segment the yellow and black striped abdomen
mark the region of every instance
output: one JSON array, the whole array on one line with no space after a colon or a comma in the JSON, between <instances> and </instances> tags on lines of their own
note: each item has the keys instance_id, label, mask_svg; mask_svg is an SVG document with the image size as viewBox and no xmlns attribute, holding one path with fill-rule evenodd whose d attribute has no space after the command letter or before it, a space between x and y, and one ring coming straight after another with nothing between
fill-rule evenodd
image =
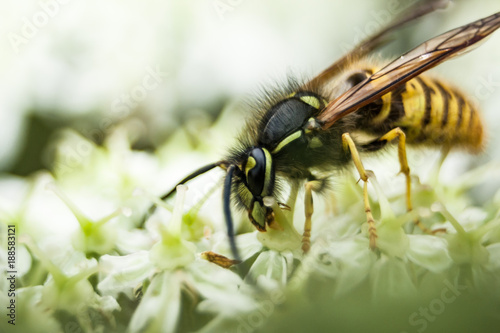
<instances>
[{"instance_id":1,"label":"yellow and black striped abdomen","mask_svg":"<svg viewBox=\"0 0 500 333\"><path fill-rule=\"evenodd\" d=\"M394 91L383 96L376 109L372 107L370 111L371 115L370 120L365 125L373 128L377 133L382 129L401 127L407 136L407 142L412 144L460 146L472 152L480 152L483 145L483 128L480 116L471 102L466 99L462 93L442 81L425 76L418 76Z\"/></svg>"}]
</instances>

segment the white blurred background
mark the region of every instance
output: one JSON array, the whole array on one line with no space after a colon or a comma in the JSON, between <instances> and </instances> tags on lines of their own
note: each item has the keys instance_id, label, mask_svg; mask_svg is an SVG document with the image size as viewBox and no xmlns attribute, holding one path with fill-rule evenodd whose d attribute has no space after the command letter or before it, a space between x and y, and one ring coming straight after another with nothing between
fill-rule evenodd
<instances>
[{"instance_id":1,"label":"white blurred background","mask_svg":"<svg viewBox=\"0 0 500 333\"><path fill-rule=\"evenodd\" d=\"M136 149L155 149L182 123L195 117L207 122L213 122L226 103L254 94L266 83L284 79L290 73L303 77L313 76L331 63L357 41L384 25L401 8L414 1L358 0L343 1L239 0L98 1L56 0L24 1L2 0L0 4L0 125L0 171L24 175L50 166L50 155L46 154L52 137L60 128L71 127L98 143L102 142L110 125L132 116L140 119L144 130L139 136ZM449 79L465 91L481 106L489 133L489 145L486 153L474 159L463 157L464 165L485 163L500 156L500 31L471 53L441 65L433 71ZM393 44L382 51L390 59L440 33L500 11L499 0L462 1L457 0L445 10L434 13L401 31Z\"/></svg>"}]
</instances>

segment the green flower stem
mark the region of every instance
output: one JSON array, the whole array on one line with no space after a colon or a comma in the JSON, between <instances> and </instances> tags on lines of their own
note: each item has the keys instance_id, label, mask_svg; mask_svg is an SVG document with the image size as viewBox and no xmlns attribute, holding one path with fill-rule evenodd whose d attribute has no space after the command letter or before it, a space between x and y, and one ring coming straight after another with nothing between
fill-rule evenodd
<instances>
[{"instance_id":1,"label":"green flower stem","mask_svg":"<svg viewBox=\"0 0 500 333\"><path fill-rule=\"evenodd\" d=\"M466 236L468 234L467 233L463 227L455 218L446 208L442 203L435 203L435 205L434 210L439 212L450 222L457 232L458 233L462 236Z\"/></svg>"},{"instance_id":2,"label":"green flower stem","mask_svg":"<svg viewBox=\"0 0 500 333\"><path fill-rule=\"evenodd\" d=\"M129 215L129 210L125 208L120 208L116 210L108 215L96 221L93 220L86 216L72 201L69 197L54 184L48 184L47 188L55 193L65 204L71 211L76 218L80 225L81 229L86 236L91 236L100 228L105 224L114 218L121 215Z\"/></svg>"},{"instance_id":3,"label":"green flower stem","mask_svg":"<svg viewBox=\"0 0 500 333\"><path fill-rule=\"evenodd\" d=\"M378 201L380 208L381 217L382 217L387 220L391 220L395 219L395 215L393 211L390 206L389 202L385 195L384 195L381 187L376 178L374 173L372 171L368 170L367 171L368 175L369 173L369 181L373 186L376 192L378 197Z\"/></svg>"},{"instance_id":4,"label":"green flower stem","mask_svg":"<svg viewBox=\"0 0 500 333\"><path fill-rule=\"evenodd\" d=\"M120 208L118 209L106 216L94 222L93 223L94 227L97 228L102 226L108 222L112 219L121 215L129 215L128 209L124 208Z\"/></svg>"},{"instance_id":5,"label":"green flower stem","mask_svg":"<svg viewBox=\"0 0 500 333\"><path fill-rule=\"evenodd\" d=\"M462 191L458 192L461 194L467 190L475 186L488 180L496 179L500 178L500 173L497 171L500 170L500 163L497 161L493 161L481 166L468 171L464 174L460 176L456 186ZM452 184L450 187L454 187Z\"/></svg>"},{"instance_id":6,"label":"green flower stem","mask_svg":"<svg viewBox=\"0 0 500 333\"><path fill-rule=\"evenodd\" d=\"M52 276L56 284L59 285L63 284L67 278L63 272L55 265L47 257L41 250L33 241L30 236L23 236L20 242L25 244L30 251L40 260L41 264Z\"/></svg>"},{"instance_id":7,"label":"green flower stem","mask_svg":"<svg viewBox=\"0 0 500 333\"><path fill-rule=\"evenodd\" d=\"M187 186L183 185L178 185L176 189L177 194L174 209L172 213L172 217L170 222L167 226L165 230L171 236L176 236L180 238L182 229L182 220L185 197L187 190Z\"/></svg>"},{"instance_id":8,"label":"green flower stem","mask_svg":"<svg viewBox=\"0 0 500 333\"><path fill-rule=\"evenodd\" d=\"M172 212L174 208L173 206L158 198L158 196L150 194L150 193L143 189L138 188L134 191L134 195L139 196L143 196L150 200L152 202L158 207L161 207L165 209L170 212Z\"/></svg>"},{"instance_id":9,"label":"green flower stem","mask_svg":"<svg viewBox=\"0 0 500 333\"><path fill-rule=\"evenodd\" d=\"M499 227L500 220L498 214L497 215L494 219L490 220L483 225L479 227L478 228L475 232L477 232L482 237L483 236L490 231L496 229L500 228Z\"/></svg>"},{"instance_id":10,"label":"green flower stem","mask_svg":"<svg viewBox=\"0 0 500 333\"><path fill-rule=\"evenodd\" d=\"M190 225L194 223L198 214L198 213L202 207L208 199L215 191L215 190L219 188L220 184L216 184L194 205L190 208L190 209L184 216L184 223L188 223Z\"/></svg>"},{"instance_id":11,"label":"green flower stem","mask_svg":"<svg viewBox=\"0 0 500 333\"><path fill-rule=\"evenodd\" d=\"M93 223L71 200L71 199L53 183L46 184L46 189L53 191L65 204L71 211L76 218L79 223L81 228L84 232L90 228L89 224Z\"/></svg>"},{"instance_id":12,"label":"green flower stem","mask_svg":"<svg viewBox=\"0 0 500 333\"><path fill-rule=\"evenodd\" d=\"M42 265L54 279L45 283L42 293L42 302L50 309L62 309L76 315L80 319L81 314L77 313L82 305L92 301L95 297L92 286L87 279L90 276L98 272L99 268L97 265L84 269L75 275L69 276L63 273L61 269L56 266L52 262L30 238L23 241L36 257L38 257Z\"/></svg>"},{"instance_id":13,"label":"green flower stem","mask_svg":"<svg viewBox=\"0 0 500 333\"><path fill-rule=\"evenodd\" d=\"M161 241L155 244L150 251L150 257L152 262L159 268L163 270L168 270L186 266L195 260L196 246L192 243L183 239L182 238L182 221L184 201L187 189L187 186L179 185L177 188L177 194L172 216L168 225L161 223L159 226L159 232L161 236Z\"/></svg>"}]
</instances>

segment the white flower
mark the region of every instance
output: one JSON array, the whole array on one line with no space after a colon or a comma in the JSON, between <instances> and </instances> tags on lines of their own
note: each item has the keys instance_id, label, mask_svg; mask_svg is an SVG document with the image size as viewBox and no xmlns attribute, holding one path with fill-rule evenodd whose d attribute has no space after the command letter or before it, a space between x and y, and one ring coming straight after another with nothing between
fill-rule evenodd
<instances>
[{"instance_id":1,"label":"white flower","mask_svg":"<svg viewBox=\"0 0 500 333\"><path fill-rule=\"evenodd\" d=\"M155 154L140 153L130 149L128 126L116 128L101 148L68 131L59 143L54 175L40 173L28 179L4 179L5 190L0 190L0 197L10 204L0 205L2 218L19 226L22 243L18 248L22 281L21 296L31 322L45 313L48 319L40 328L57 332L76 327L88 331L109 330L126 327L129 332L227 331L271 329L284 317L291 322L301 316L286 317L288 312L301 314L320 323L329 323L330 317L317 309L335 309L336 313L359 316L359 307L352 305L360 302L375 315L383 315L372 304L388 304L395 302L411 315L413 304L420 304L425 297L434 298L448 288L465 293L489 294L500 298L500 223L498 205L500 193L481 207L474 207L464 190L485 179L474 172L450 186L436 182L426 186L413 179L414 211L405 213L405 187L394 190L388 198L374 176L369 177L369 197L377 228L377 250L371 251L362 197L362 188L353 176L339 175L335 178L333 197L315 195L311 247L308 253L302 252L302 230L305 218L301 192L297 186L288 188L287 210L282 210L273 198L265 198L265 203L274 209L277 225L264 233L253 230L245 217L235 218L236 242L243 262L227 269L219 266L203 253L207 251L231 258L220 202L211 197L220 182L216 171L189 184L178 187L174 203L160 201L156 195L175 182L182 172L203 154L211 155L210 144L205 143L198 157L177 164L170 156L178 143L169 141ZM446 228L446 233L426 234L412 224L417 217L429 229ZM71 150L62 149L64 144L86 147L86 153L72 160ZM152 200L157 212L144 219ZM5 263L6 253L2 247L0 261ZM114 325L117 318L125 321Z\"/></svg>"}]
</instances>

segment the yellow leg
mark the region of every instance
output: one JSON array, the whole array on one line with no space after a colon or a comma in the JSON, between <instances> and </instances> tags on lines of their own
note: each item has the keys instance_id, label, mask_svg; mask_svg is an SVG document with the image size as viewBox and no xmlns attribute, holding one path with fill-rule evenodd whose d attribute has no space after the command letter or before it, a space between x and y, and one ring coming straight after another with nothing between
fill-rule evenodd
<instances>
[{"instance_id":1,"label":"yellow leg","mask_svg":"<svg viewBox=\"0 0 500 333\"><path fill-rule=\"evenodd\" d=\"M302 241L302 249L305 254L309 251L311 243L310 241L312 225L312 215L314 211L313 202L312 192L319 189L321 186L321 182L316 180L308 181L305 185L305 196L304 200L305 208L305 218L304 231Z\"/></svg>"},{"instance_id":2,"label":"yellow leg","mask_svg":"<svg viewBox=\"0 0 500 333\"><path fill-rule=\"evenodd\" d=\"M406 153L406 136L402 130L398 127L390 131L376 141L385 141L389 142L395 139L395 138L399 138L398 147L398 155L401 168L400 173L404 174L406 178L406 200L407 210L410 211L412 210L411 195L411 184L410 169L408 165Z\"/></svg>"},{"instance_id":3,"label":"yellow leg","mask_svg":"<svg viewBox=\"0 0 500 333\"><path fill-rule=\"evenodd\" d=\"M398 127L390 131L376 141L385 141L389 142L395 139L395 138L399 138L398 147L398 155L401 168L400 173L404 174L406 178L406 200L407 212L412 211L411 192L411 184L410 169L408 165L406 153L406 136L402 130ZM422 224L418 218L413 221L423 232L427 233L431 233L429 229Z\"/></svg>"},{"instance_id":4,"label":"yellow leg","mask_svg":"<svg viewBox=\"0 0 500 333\"><path fill-rule=\"evenodd\" d=\"M406 178L406 198L407 212L412 211L411 192L411 184L410 169L408 165L406 151L406 136L402 130L398 126L398 128L393 129L377 140L378 141L385 141L389 142L395 139L395 138L399 138L398 147L398 155L401 168L400 173L404 174ZM413 221L424 233L432 234L438 231L442 231L442 229L432 231L422 224L418 218Z\"/></svg>"},{"instance_id":5,"label":"yellow leg","mask_svg":"<svg viewBox=\"0 0 500 333\"><path fill-rule=\"evenodd\" d=\"M365 211L367 219L369 235L369 239L370 249L375 250L376 248L376 241L377 235L375 223L371 210L368 197L368 175L362 164L360 157L354 142L348 133L344 133L342 136L344 150L349 150L351 154L352 159L357 169L361 179L364 181L363 194Z\"/></svg>"},{"instance_id":6,"label":"yellow leg","mask_svg":"<svg viewBox=\"0 0 500 333\"><path fill-rule=\"evenodd\" d=\"M375 222L372 214L368 196L368 187L367 189L368 181L364 182L363 193L365 211L367 218L369 237L369 246L371 250L375 250L376 248L376 243L377 233L375 225Z\"/></svg>"}]
</instances>

